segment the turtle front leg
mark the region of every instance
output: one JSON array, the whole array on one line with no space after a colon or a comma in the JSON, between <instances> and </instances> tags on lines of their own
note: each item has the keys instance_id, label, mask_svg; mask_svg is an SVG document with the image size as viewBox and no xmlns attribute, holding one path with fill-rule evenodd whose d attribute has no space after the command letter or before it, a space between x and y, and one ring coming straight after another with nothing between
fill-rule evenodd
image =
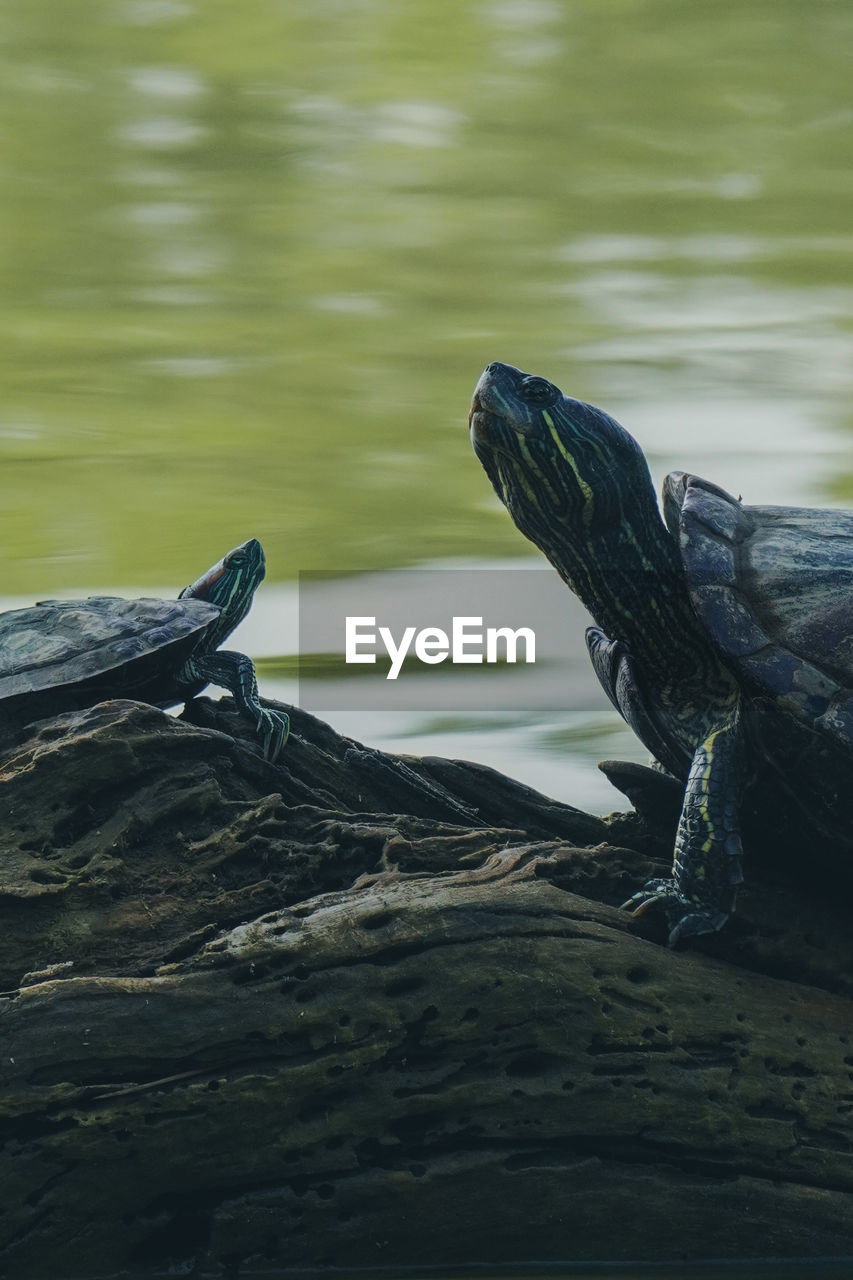
<instances>
[{"instance_id":1,"label":"turtle front leg","mask_svg":"<svg viewBox=\"0 0 853 1280\"><path fill-rule=\"evenodd\" d=\"M742 850L738 818L741 787L742 755L742 732L737 706L714 726L694 752L677 833L671 878L651 880L623 905L638 916L653 906L664 906L672 926L668 941L670 946L687 937L721 929L734 907L737 885L744 881L741 866Z\"/></svg>"},{"instance_id":2,"label":"turtle front leg","mask_svg":"<svg viewBox=\"0 0 853 1280\"><path fill-rule=\"evenodd\" d=\"M181 681L192 684L200 682L213 684L230 691L240 712L253 722L265 759L275 761L286 743L289 732L289 717L264 707L260 702L254 665L248 656L234 651L220 650L210 653L191 656L181 674Z\"/></svg>"},{"instance_id":3,"label":"turtle front leg","mask_svg":"<svg viewBox=\"0 0 853 1280\"><path fill-rule=\"evenodd\" d=\"M620 640L611 640L598 625L586 628L585 637L591 661L599 682L615 708L663 769L680 777L687 760L679 760L657 725L653 713L643 692L639 677L627 646Z\"/></svg>"}]
</instances>

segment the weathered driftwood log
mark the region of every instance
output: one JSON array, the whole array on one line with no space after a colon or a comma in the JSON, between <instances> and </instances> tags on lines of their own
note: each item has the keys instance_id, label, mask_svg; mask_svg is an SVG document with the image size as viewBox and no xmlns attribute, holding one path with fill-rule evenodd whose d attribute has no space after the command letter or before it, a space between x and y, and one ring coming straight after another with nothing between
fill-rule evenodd
<instances>
[{"instance_id":1,"label":"weathered driftwood log","mask_svg":"<svg viewBox=\"0 0 853 1280\"><path fill-rule=\"evenodd\" d=\"M295 734L280 768L261 761L229 708L198 700L191 725L134 703L115 702L35 726L0 744L0 965L5 996L0 1002L0 1260L8 1277L103 1276L125 1269L229 1277L264 1270L567 1260L849 1255L853 1236L853 955L848 912L839 894L811 899L755 864L734 926L680 954L665 950L663 921L632 918L615 905L666 860L666 841L630 814L603 821L549 800L487 769L458 762L396 758L363 748L295 710Z\"/></svg>"}]
</instances>

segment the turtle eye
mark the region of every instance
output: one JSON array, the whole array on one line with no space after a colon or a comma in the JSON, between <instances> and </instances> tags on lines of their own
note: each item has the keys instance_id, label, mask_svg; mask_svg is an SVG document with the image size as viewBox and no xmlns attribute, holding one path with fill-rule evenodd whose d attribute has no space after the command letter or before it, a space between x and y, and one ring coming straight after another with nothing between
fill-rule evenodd
<instances>
[{"instance_id":1,"label":"turtle eye","mask_svg":"<svg viewBox=\"0 0 853 1280\"><path fill-rule=\"evenodd\" d=\"M556 398L557 390L553 385L545 379L540 377L529 377L524 379L519 388L519 393L522 399L533 405L544 405Z\"/></svg>"}]
</instances>

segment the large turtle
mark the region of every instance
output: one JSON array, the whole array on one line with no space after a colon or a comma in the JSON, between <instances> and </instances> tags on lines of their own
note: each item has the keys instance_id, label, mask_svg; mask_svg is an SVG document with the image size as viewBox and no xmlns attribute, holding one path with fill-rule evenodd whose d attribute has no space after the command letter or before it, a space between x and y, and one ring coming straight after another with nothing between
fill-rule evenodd
<instances>
[{"instance_id":1,"label":"large turtle","mask_svg":"<svg viewBox=\"0 0 853 1280\"><path fill-rule=\"evenodd\" d=\"M289 718L260 705L253 662L244 654L217 649L248 612L254 593L266 573L262 544L252 538L231 551L180 594L177 600L94 597L76 601L48 600L31 607L0 614L0 718L26 723L65 711L87 707L107 698L125 697L167 707L190 699L211 682L231 692L239 709L253 724L265 756L274 761L287 739Z\"/></svg>"},{"instance_id":2,"label":"large turtle","mask_svg":"<svg viewBox=\"0 0 853 1280\"><path fill-rule=\"evenodd\" d=\"M670 941L721 928L732 910L741 873L740 812L745 784L750 804L780 831L790 825L816 849L822 842L853 854L848 796L853 772L853 512L746 506L713 483L677 471L665 479L662 521L646 461L636 441L604 411L564 396L553 383L499 362L488 365L475 388L470 417L472 444L498 495L522 533L539 546L597 623L585 633L596 674L611 701L663 769L685 784L671 877L650 881L625 904L640 912L655 903L665 907L671 923Z\"/></svg>"}]
</instances>

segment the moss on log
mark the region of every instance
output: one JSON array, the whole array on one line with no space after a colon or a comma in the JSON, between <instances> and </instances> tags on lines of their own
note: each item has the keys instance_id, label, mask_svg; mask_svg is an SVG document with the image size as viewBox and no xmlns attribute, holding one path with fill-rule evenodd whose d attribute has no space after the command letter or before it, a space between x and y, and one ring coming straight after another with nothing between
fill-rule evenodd
<instances>
[{"instance_id":1,"label":"moss on log","mask_svg":"<svg viewBox=\"0 0 853 1280\"><path fill-rule=\"evenodd\" d=\"M837 893L809 898L758 859L733 927L680 953L665 949L663 920L635 920L616 905L667 861L666 837L629 813L602 820L554 802L479 765L389 756L364 748L294 709L294 736L280 767L260 760L230 707L199 699L179 721L143 705L118 701L32 726L0 742L2 1040L0 1257L8 1277L93 1276L161 1270L225 1278L259 1271L572 1260L849 1255L853 1231L853 956L848 909Z\"/></svg>"}]
</instances>

